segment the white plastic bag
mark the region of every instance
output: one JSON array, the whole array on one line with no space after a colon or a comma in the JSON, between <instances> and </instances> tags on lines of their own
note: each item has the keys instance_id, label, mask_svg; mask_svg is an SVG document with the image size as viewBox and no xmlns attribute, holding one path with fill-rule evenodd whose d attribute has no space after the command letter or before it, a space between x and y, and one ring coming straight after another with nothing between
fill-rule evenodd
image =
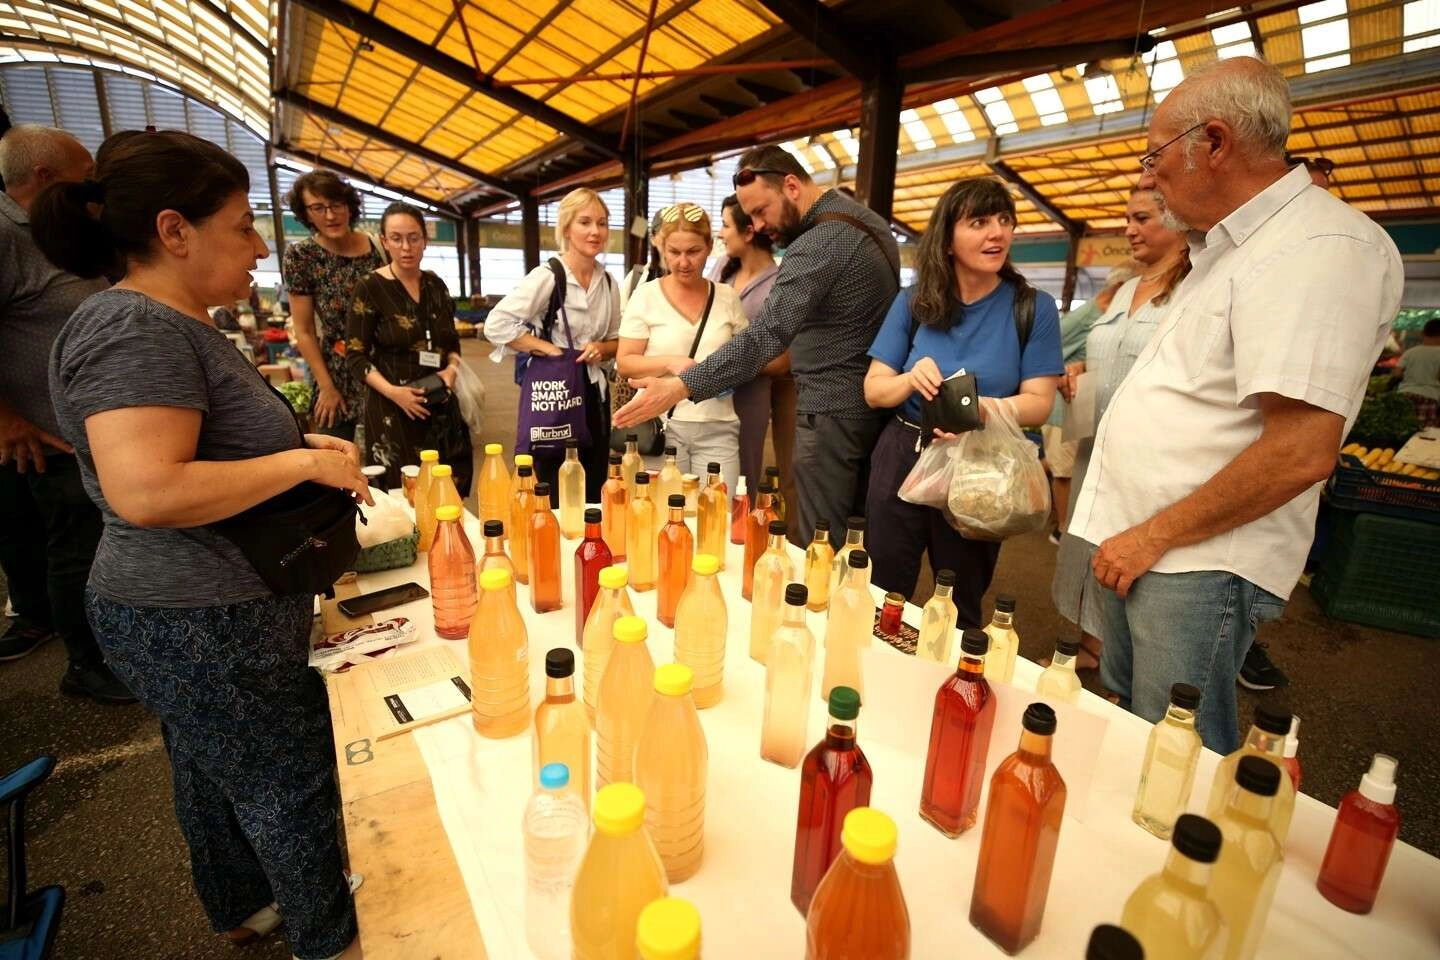
<instances>
[{"instance_id":1,"label":"white plastic bag","mask_svg":"<svg viewBox=\"0 0 1440 960\"><path fill-rule=\"evenodd\" d=\"M482 380L463 362L459 365L453 392L457 400L462 417L466 423L472 436L481 435L485 394Z\"/></svg>"},{"instance_id":2,"label":"white plastic bag","mask_svg":"<svg viewBox=\"0 0 1440 960\"><path fill-rule=\"evenodd\" d=\"M377 493L373 507L360 506L367 520L362 525L357 516L356 527L357 539L362 549L411 536L415 528L414 523L399 501L388 495Z\"/></svg>"},{"instance_id":3,"label":"white plastic bag","mask_svg":"<svg viewBox=\"0 0 1440 960\"><path fill-rule=\"evenodd\" d=\"M960 447L960 439L948 440L934 440L921 452L915 464L899 488L898 495L902 500L914 504L943 510L947 508L952 474L956 455Z\"/></svg>"},{"instance_id":4,"label":"white plastic bag","mask_svg":"<svg viewBox=\"0 0 1440 960\"><path fill-rule=\"evenodd\" d=\"M960 446L954 457L946 514L951 526L964 536L973 539L999 540L1043 528L1050 514L1050 497L1045 471L1039 460L1036 446L1023 435L1008 402L987 403L985 428L966 433L955 442Z\"/></svg>"}]
</instances>

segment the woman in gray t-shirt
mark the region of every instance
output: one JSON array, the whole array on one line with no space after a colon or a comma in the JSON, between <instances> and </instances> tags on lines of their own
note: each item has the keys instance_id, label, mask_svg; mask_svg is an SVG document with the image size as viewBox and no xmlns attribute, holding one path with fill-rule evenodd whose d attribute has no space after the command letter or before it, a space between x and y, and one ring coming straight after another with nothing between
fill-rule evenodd
<instances>
[{"instance_id":1,"label":"woman in gray t-shirt","mask_svg":"<svg viewBox=\"0 0 1440 960\"><path fill-rule=\"evenodd\" d=\"M369 498L353 445L338 439L300 434L290 409L210 321L206 306L242 297L265 246L254 230L245 168L217 147L187 134L163 131L129 139L107 155L92 181L54 185L38 196L33 213L34 238L50 260L81 276L93 276L123 260L124 277L115 287L86 299L62 329L51 355L50 380L59 426L80 460L85 486L106 524L87 590L87 614L110 667L159 718L172 766L176 812L191 852L195 889L214 928L231 941L247 942L284 924L296 957L336 957L356 936L353 904L340 859L330 720L322 681L307 665L313 596L275 596L236 547L210 527L308 480Z\"/></svg>"}]
</instances>

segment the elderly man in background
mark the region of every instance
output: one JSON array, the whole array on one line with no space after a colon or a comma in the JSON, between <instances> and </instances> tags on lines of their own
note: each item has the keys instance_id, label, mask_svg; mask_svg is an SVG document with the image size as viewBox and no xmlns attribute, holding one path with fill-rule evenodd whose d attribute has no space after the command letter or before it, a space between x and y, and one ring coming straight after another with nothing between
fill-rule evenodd
<instances>
[{"instance_id":1,"label":"elderly man in background","mask_svg":"<svg viewBox=\"0 0 1440 960\"><path fill-rule=\"evenodd\" d=\"M1234 58L1195 72L1164 100L1151 123L1140 188L1159 190L1172 214L1190 224L1192 272L1176 292L1174 306L1116 393L1098 430L1094 458L1076 506L1071 532L1099 546L1092 563L1106 632L1102 679L1134 713L1155 721L1164 715L1171 684L1186 681L1202 689L1198 728L1206 746L1223 753L1238 746L1235 678L1260 624L1279 615L1298 578L1311 542L1320 484L1329 475L1398 307L1404 277L1399 253L1381 227L1312 183L1307 169L1285 163L1291 109L1286 81L1277 70L1252 58Z\"/></svg>"}]
</instances>

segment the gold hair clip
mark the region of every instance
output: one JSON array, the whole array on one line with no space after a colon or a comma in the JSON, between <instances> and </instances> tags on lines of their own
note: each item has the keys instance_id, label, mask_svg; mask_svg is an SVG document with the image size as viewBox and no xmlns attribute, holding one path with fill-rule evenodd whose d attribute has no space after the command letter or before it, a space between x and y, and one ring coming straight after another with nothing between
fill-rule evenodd
<instances>
[{"instance_id":1,"label":"gold hair clip","mask_svg":"<svg viewBox=\"0 0 1440 960\"><path fill-rule=\"evenodd\" d=\"M704 214L702 208L695 204L687 202L669 205L660 212L661 222L670 223L676 222L682 215L688 222L698 223Z\"/></svg>"}]
</instances>

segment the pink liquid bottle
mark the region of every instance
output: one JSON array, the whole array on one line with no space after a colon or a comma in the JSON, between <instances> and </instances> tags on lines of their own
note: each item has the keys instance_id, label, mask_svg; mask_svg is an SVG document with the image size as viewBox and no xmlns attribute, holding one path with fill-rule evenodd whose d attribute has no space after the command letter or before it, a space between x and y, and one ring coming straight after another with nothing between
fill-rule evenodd
<instances>
[{"instance_id":1,"label":"pink liquid bottle","mask_svg":"<svg viewBox=\"0 0 1440 960\"><path fill-rule=\"evenodd\" d=\"M1362 778L1359 788L1347 794L1339 805L1335 825L1321 867L1317 884L1320 893L1333 904L1351 913L1366 914L1372 911L1400 826L1400 816L1394 804L1396 759L1382 754L1373 757L1371 768Z\"/></svg>"},{"instance_id":2,"label":"pink liquid bottle","mask_svg":"<svg viewBox=\"0 0 1440 960\"><path fill-rule=\"evenodd\" d=\"M613 564L614 559L602 533L602 511L597 508L587 508L584 512L584 538L574 554L575 571L576 611L576 647L583 649L584 626L599 590L599 575L601 570Z\"/></svg>"},{"instance_id":3,"label":"pink liquid bottle","mask_svg":"<svg viewBox=\"0 0 1440 960\"><path fill-rule=\"evenodd\" d=\"M746 478L742 475L737 482L737 490L732 502L731 512L730 543L738 545L744 545L748 526L748 519L750 511L750 499L747 491Z\"/></svg>"},{"instance_id":4,"label":"pink liquid bottle","mask_svg":"<svg viewBox=\"0 0 1440 960\"><path fill-rule=\"evenodd\" d=\"M436 532L427 558L436 635L444 639L457 640L467 638L477 605L477 585L474 573L475 561L473 550L460 523L460 507L446 504L435 511Z\"/></svg>"}]
</instances>

